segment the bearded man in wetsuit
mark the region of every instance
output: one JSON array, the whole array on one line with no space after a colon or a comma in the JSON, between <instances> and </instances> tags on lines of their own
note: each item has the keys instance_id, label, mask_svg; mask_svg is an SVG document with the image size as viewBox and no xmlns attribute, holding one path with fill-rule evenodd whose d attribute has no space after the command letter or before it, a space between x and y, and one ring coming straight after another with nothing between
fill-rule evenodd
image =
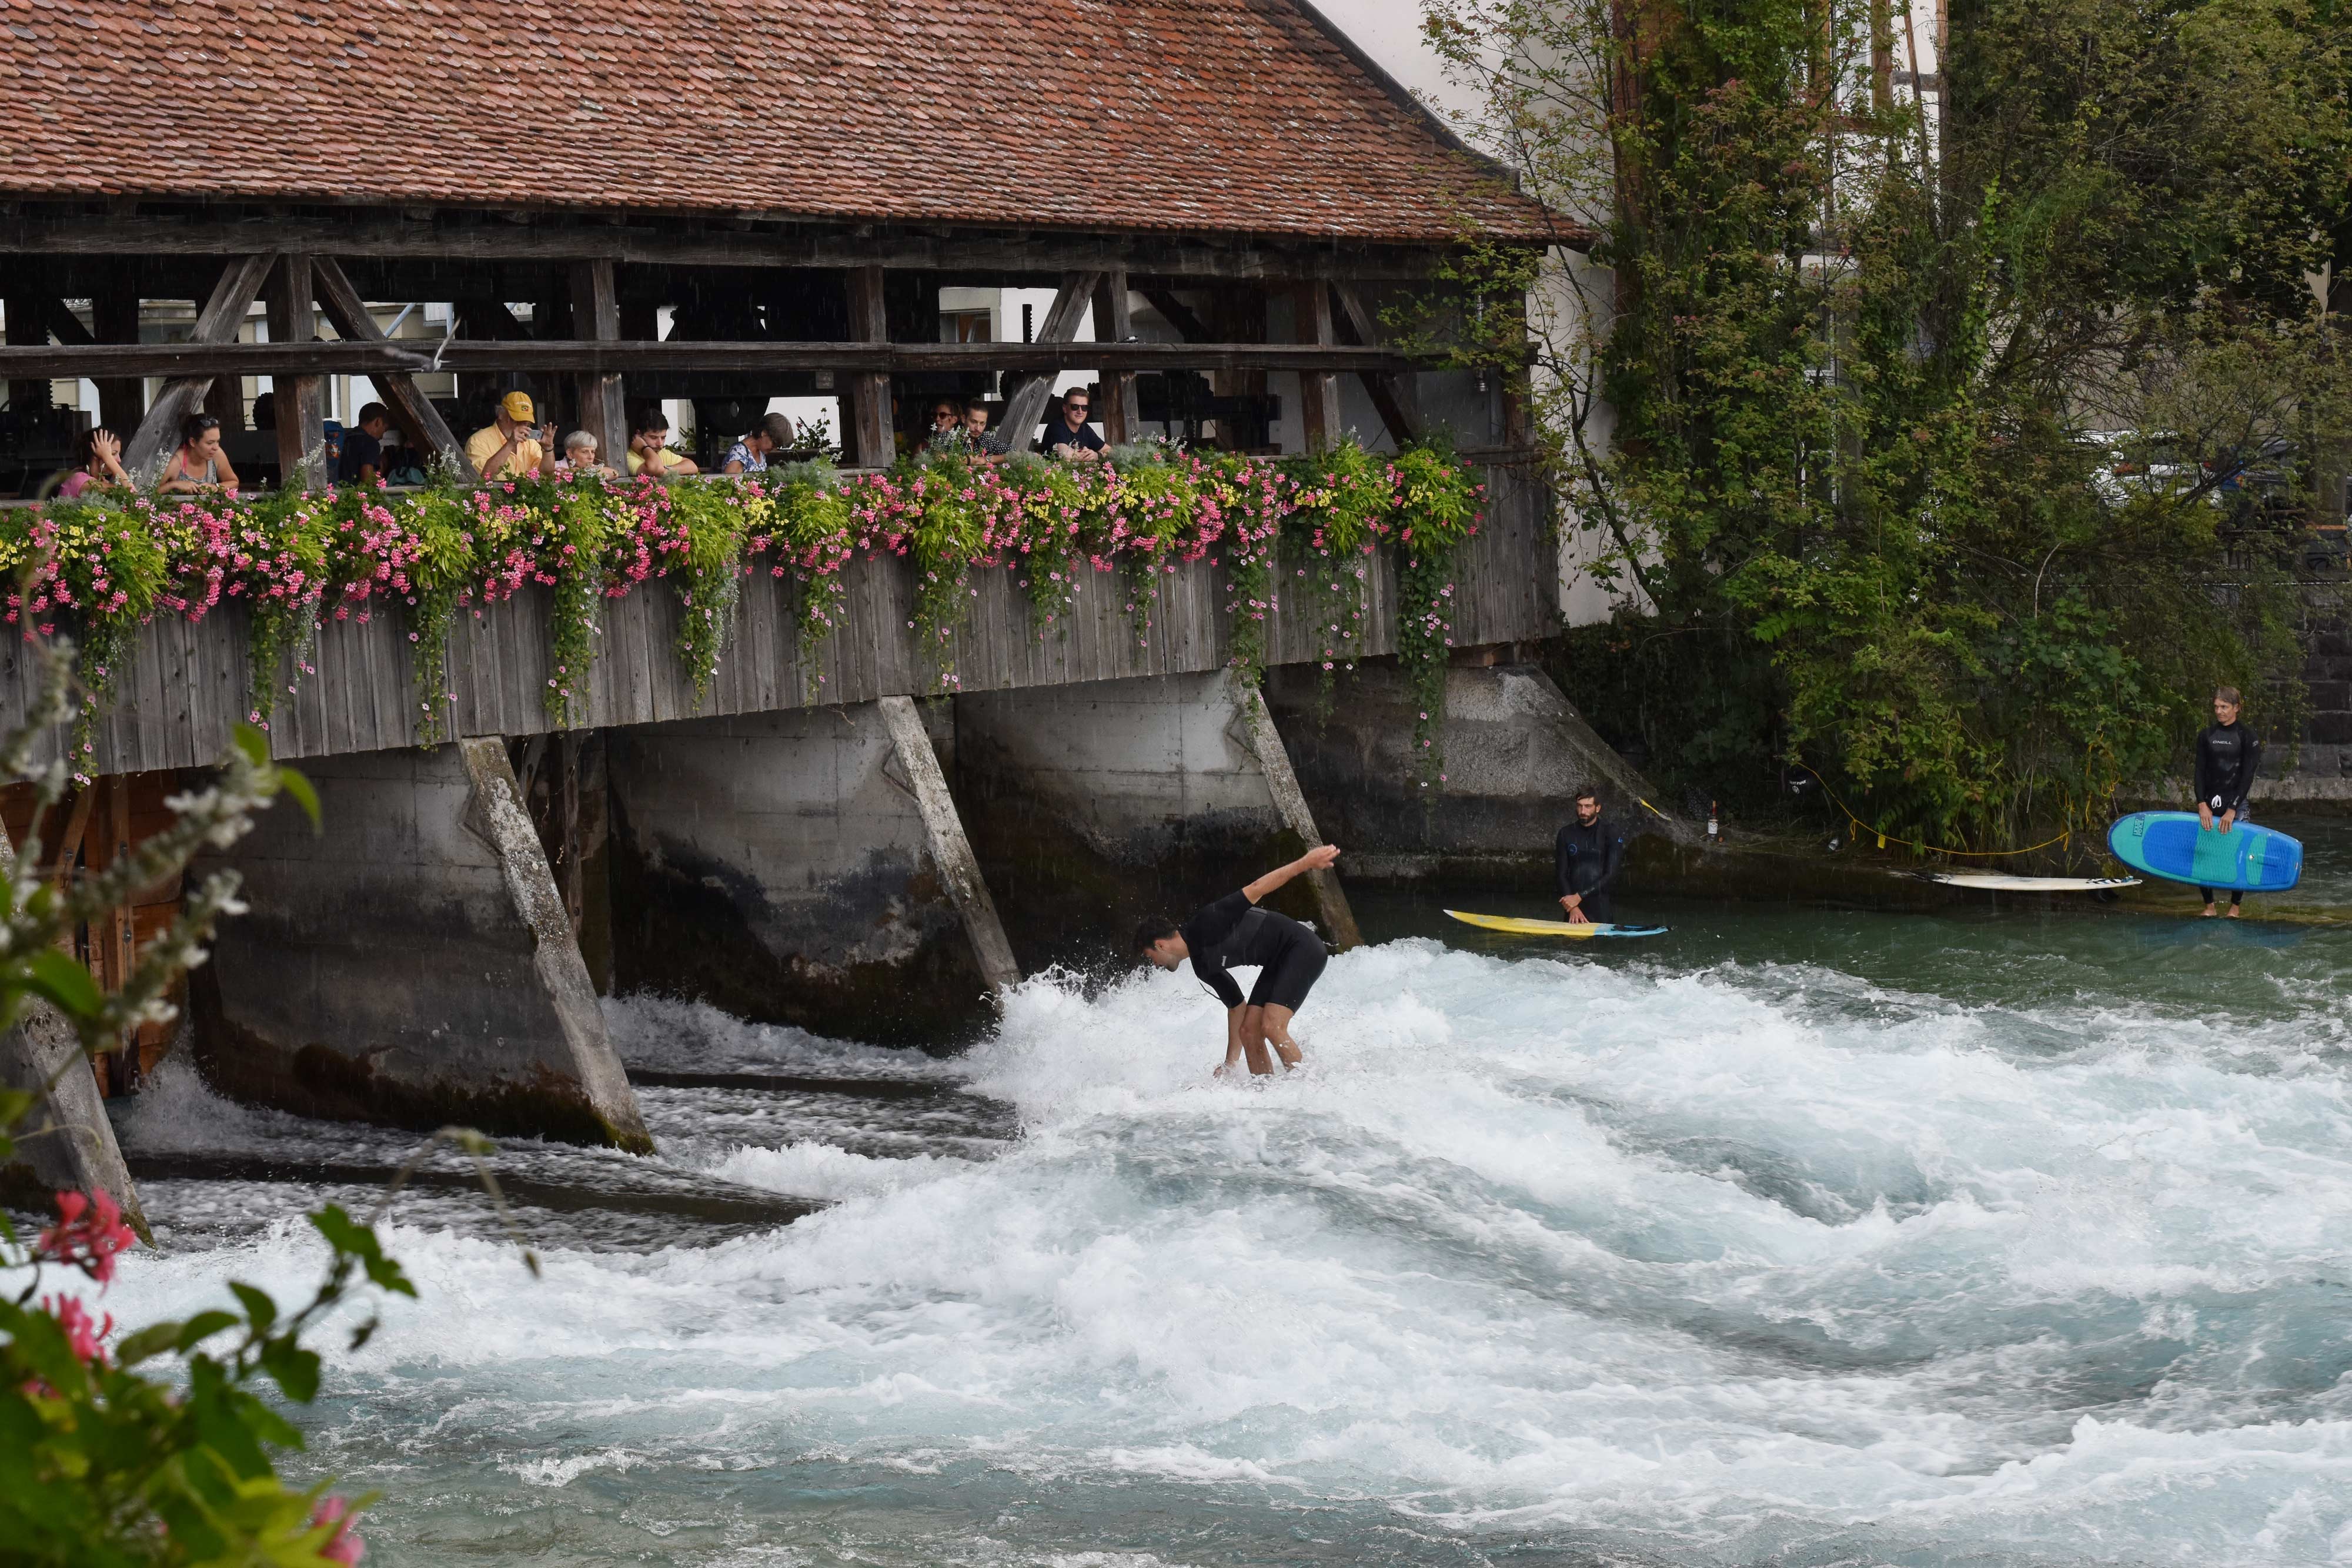
<instances>
[{"instance_id":1,"label":"bearded man in wetsuit","mask_svg":"<svg viewBox=\"0 0 2352 1568\"><path fill-rule=\"evenodd\" d=\"M1189 958L1195 975L1227 1008L1226 1060L1215 1071L1221 1077L1246 1057L1252 1074L1269 1075L1275 1071L1268 1043L1286 1071L1302 1064L1302 1054L1289 1032L1289 1023L1328 960L1322 939L1304 924L1256 905L1272 893L1304 873L1330 867L1340 852L1326 844L1202 908L1180 925L1160 916L1144 920L1136 936L1135 949L1157 967L1171 971ZM1246 999L1228 970L1234 967L1257 967L1260 972Z\"/></svg>"},{"instance_id":2,"label":"bearded man in wetsuit","mask_svg":"<svg viewBox=\"0 0 2352 1568\"><path fill-rule=\"evenodd\" d=\"M1622 867L1625 847L1623 836L1602 819L1601 807L1594 786L1580 787L1574 799L1576 819L1559 829L1555 844L1556 885L1559 902L1570 925L1606 924L1614 921L1612 888Z\"/></svg>"},{"instance_id":3,"label":"bearded man in wetsuit","mask_svg":"<svg viewBox=\"0 0 2352 1568\"><path fill-rule=\"evenodd\" d=\"M2251 820L2248 798L2261 755L2260 737L2240 722L2241 695L2236 687L2223 686L2215 691L2212 706L2216 723L2200 733L2196 742L2194 773L2198 812L2202 829L2227 834L2236 822ZM2201 915L2211 918L2216 913L2216 890L2200 886L2205 901ZM2242 891L2231 891L2229 917L2241 917Z\"/></svg>"}]
</instances>

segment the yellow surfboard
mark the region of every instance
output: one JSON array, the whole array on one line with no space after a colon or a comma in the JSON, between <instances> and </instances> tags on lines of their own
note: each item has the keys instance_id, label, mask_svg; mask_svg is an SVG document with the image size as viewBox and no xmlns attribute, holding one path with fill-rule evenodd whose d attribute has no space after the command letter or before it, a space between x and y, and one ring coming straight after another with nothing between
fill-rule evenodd
<instances>
[{"instance_id":1,"label":"yellow surfboard","mask_svg":"<svg viewBox=\"0 0 2352 1568\"><path fill-rule=\"evenodd\" d=\"M1462 912L1448 909L1444 912L1451 917L1482 929L1514 935L1583 939L1596 937L1638 937L1664 934L1666 927L1602 923L1574 924L1563 921L1540 920Z\"/></svg>"}]
</instances>

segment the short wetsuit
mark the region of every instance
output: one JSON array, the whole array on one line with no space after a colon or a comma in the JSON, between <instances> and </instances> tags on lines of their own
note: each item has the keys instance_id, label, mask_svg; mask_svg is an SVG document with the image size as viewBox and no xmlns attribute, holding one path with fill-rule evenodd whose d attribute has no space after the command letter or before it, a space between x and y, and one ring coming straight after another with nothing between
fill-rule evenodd
<instances>
[{"instance_id":1,"label":"short wetsuit","mask_svg":"<svg viewBox=\"0 0 2352 1568\"><path fill-rule=\"evenodd\" d=\"M1252 904L1244 892L1237 891L1199 910L1181 928L1195 975L1227 1008L1278 1006L1296 1012L1328 962L1325 946L1316 933L1299 922ZM1258 967L1261 971L1245 1001L1229 969L1234 967Z\"/></svg>"}]
</instances>

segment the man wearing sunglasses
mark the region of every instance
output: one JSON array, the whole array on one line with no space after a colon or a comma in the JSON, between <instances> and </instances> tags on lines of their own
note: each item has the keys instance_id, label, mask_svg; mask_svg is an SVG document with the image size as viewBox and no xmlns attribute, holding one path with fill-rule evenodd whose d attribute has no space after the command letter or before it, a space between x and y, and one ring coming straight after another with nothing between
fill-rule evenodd
<instances>
[{"instance_id":1,"label":"man wearing sunglasses","mask_svg":"<svg viewBox=\"0 0 2352 1568\"><path fill-rule=\"evenodd\" d=\"M1091 461L1104 449L1104 440L1087 423L1090 402L1088 390L1076 387L1064 395L1060 419L1047 427L1042 444L1046 455L1070 461Z\"/></svg>"}]
</instances>

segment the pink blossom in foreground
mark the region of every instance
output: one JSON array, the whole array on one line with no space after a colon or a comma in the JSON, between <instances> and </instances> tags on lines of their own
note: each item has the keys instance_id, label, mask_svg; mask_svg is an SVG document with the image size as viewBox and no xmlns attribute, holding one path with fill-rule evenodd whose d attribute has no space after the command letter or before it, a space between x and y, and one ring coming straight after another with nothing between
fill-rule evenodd
<instances>
[{"instance_id":1,"label":"pink blossom in foreground","mask_svg":"<svg viewBox=\"0 0 2352 1568\"><path fill-rule=\"evenodd\" d=\"M331 1496L320 1500L310 1523L314 1528L331 1524L336 1526L334 1532L319 1550L319 1555L327 1561L345 1564L357 1564L365 1555L364 1544L352 1527L350 1505L341 1497Z\"/></svg>"},{"instance_id":2,"label":"pink blossom in foreground","mask_svg":"<svg viewBox=\"0 0 2352 1568\"><path fill-rule=\"evenodd\" d=\"M104 1287L114 1277L116 1255L135 1244L137 1237L121 1219L119 1207L107 1193L87 1194L59 1190L55 1196L60 1217L59 1223L40 1232L36 1248L37 1255L79 1269Z\"/></svg>"},{"instance_id":3,"label":"pink blossom in foreground","mask_svg":"<svg viewBox=\"0 0 2352 1568\"><path fill-rule=\"evenodd\" d=\"M114 1321L110 1313L96 1318L79 1299L44 1296L41 1304L57 1322L68 1339L72 1354L83 1363L102 1362L105 1358L102 1342L113 1330Z\"/></svg>"}]
</instances>

